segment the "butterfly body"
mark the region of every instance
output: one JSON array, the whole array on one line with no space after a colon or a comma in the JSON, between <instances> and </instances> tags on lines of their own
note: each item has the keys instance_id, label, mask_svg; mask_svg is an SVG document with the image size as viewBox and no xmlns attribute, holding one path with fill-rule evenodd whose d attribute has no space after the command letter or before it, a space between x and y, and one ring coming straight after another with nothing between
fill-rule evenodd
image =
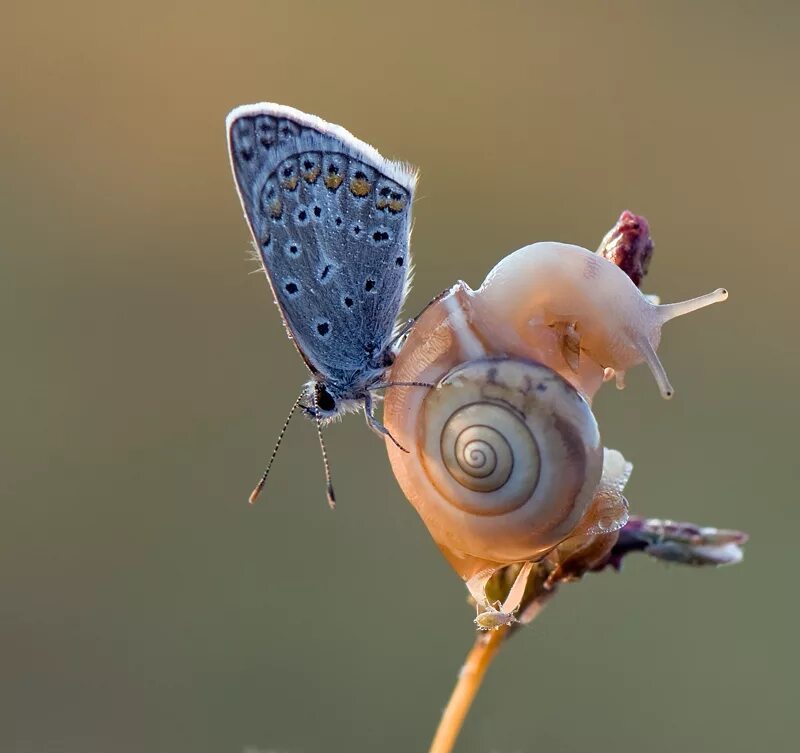
<instances>
[{"instance_id":1,"label":"butterfly body","mask_svg":"<svg viewBox=\"0 0 800 753\"><path fill-rule=\"evenodd\" d=\"M342 128L286 106L264 103L236 108L227 118L228 140L233 174L252 237L288 333L311 372L302 406L316 419L328 420L363 407L371 419L371 390L382 383L393 358L396 323L409 284L411 261L409 245L412 200L417 175L408 166L384 159L377 151Z\"/></svg>"}]
</instances>

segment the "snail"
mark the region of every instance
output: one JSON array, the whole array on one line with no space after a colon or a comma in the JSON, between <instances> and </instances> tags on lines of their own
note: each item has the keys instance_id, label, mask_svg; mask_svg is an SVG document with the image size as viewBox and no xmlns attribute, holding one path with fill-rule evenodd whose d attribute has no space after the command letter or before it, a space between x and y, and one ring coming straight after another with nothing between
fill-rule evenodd
<instances>
[{"instance_id":1,"label":"snail","mask_svg":"<svg viewBox=\"0 0 800 753\"><path fill-rule=\"evenodd\" d=\"M608 553L628 515L623 490L633 468L618 451L604 448L590 403L600 386L613 376L622 388L626 371L640 363L647 363L664 399L674 393L657 353L662 327L669 320L728 298L724 288L688 301L660 306L654 297L643 295L624 270L605 257L574 245L546 242L527 246L499 261L476 291L460 281L431 302L417 318L392 367L390 380L399 385L386 393L384 425L408 453L387 441L390 462L399 484L446 558L464 581L479 607L478 626L484 628L511 623L521 601L530 564L549 556L560 579L569 577L571 564L598 561ZM495 571L514 563L525 563L504 604L489 603L484 588Z\"/></svg>"}]
</instances>

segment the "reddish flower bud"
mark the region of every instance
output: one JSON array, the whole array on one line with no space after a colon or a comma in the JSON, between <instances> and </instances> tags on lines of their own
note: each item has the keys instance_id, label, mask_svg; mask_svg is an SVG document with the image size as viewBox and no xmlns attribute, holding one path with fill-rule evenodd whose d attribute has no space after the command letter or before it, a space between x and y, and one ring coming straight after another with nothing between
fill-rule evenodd
<instances>
[{"instance_id":1,"label":"reddish flower bud","mask_svg":"<svg viewBox=\"0 0 800 753\"><path fill-rule=\"evenodd\" d=\"M620 216L616 223L604 238L599 247L597 253L621 268L638 287L647 272L654 248L654 244L651 237L647 220L642 216L638 216L625 209Z\"/></svg>"}]
</instances>

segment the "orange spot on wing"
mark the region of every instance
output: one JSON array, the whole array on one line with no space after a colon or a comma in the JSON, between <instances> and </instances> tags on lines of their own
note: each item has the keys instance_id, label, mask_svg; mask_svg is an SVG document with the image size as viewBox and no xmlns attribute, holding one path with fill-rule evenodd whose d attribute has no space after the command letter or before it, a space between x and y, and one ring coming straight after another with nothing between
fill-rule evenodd
<instances>
[{"instance_id":1,"label":"orange spot on wing","mask_svg":"<svg viewBox=\"0 0 800 753\"><path fill-rule=\"evenodd\" d=\"M354 178L350 184L350 190L356 197L364 197L370 192L371 186L368 180L361 178Z\"/></svg>"},{"instance_id":2,"label":"orange spot on wing","mask_svg":"<svg viewBox=\"0 0 800 753\"><path fill-rule=\"evenodd\" d=\"M306 182L311 183L315 182L319 176L321 171L319 166L316 166L311 169L303 172L302 175Z\"/></svg>"}]
</instances>

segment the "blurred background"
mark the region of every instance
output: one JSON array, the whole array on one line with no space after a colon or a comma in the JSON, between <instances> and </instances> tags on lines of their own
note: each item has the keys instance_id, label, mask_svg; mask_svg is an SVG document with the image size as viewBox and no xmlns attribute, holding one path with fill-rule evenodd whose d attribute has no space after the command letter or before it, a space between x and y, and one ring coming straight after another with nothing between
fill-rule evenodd
<instances>
[{"instance_id":1,"label":"blurred background","mask_svg":"<svg viewBox=\"0 0 800 753\"><path fill-rule=\"evenodd\" d=\"M331 428L327 437L340 506L329 512L313 425L298 419L290 428L265 494L254 509L245 502L306 372L285 335L263 278L248 259L249 237L230 176L224 133L224 115L237 104L269 99L312 111L422 169L413 245L417 269L408 315L459 277L476 287L500 257L535 240L561 240L594 248L625 207L649 218L657 249L644 289L672 302L725 285L731 301L668 325L660 352L678 395L665 403L644 366L630 374L626 391L603 390L595 405L606 445L623 450L636 466L627 494L634 512L747 530L753 535L742 566L695 571L631 557L622 574L595 576L569 588L499 655L464 730L459 752L796 751L798 466L797 329L800 8L793 2L434 3L210 2L6 2L0 52L0 216L2 367L0 454L0 752L17 753L219 753L425 750L473 634L465 592L394 483L384 448L355 416Z\"/></svg>"}]
</instances>

